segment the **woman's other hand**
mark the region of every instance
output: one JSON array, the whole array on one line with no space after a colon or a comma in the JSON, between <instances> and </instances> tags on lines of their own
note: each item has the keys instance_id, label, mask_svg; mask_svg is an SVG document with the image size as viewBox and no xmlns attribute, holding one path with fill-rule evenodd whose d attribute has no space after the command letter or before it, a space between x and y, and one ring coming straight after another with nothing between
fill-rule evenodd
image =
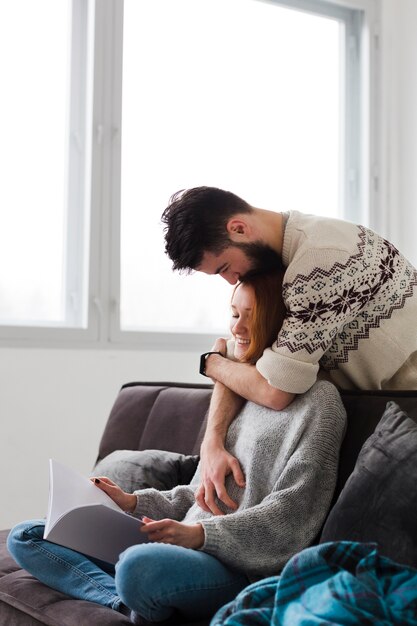
<instances>
[{"instance_id":1,"label":"woman's other hand","mask_svg":"<svg viewBox=\"0 0 417 626\"><path fill-rule=\"evenodd\" d=\"M219 352L224 356L226 356L227 352L227 340L224 338L217 338L215 342L211 350L211 351L215 352Z\"/></svg>"},{"instance_id":2,"label":"woman's other hand","mask_svg":"<svg viewBox=\"0 0 417 626\"><path fill-rule=\"evenodd\" d=\"M94 484L108 495L123 511L131 513L134 511L137 505L137 496L133 494L129 494L123 491L118 485L108 478L100 476L101 477L93 477L90 479Z\"/></svg>"},{"instance_id":3,"label":"woman's other hand","mask_svg":"<svg viewBox=\"0 0 417 626\"><path fill-rule=\"evenodd\" d=\"M198 549L203 546L205 537L203 528L201 524L187 524L170 519L166 519L155 521L145 516L141 520L145 523L141 527L141 532L147 533L149 540L156 542L170 544L193 549Z\"/></svg>"}]
</instances>

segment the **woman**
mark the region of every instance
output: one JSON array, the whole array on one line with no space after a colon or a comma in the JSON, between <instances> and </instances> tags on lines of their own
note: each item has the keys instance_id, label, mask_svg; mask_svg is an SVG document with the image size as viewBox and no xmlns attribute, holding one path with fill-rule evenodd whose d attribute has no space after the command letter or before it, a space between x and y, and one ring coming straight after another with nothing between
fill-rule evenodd
<instances>
[{"instance_id":1,"label":"woman","mask_svg":"<svg viewBox=\"0 0 417 626\"><path fill-rule=\"evenodd\" d=\"M230 426L226 441L226 448L238 458L246 477L246 487L239 487L231 475L226 478L227 490L237 504L237 510L229 509L219 501L218 505L223 514L215 515L199 507L195 501L195 492L200 482L199 467L191 483L163 492L148 488L128 495L106 477L95 479L97 486L110 495L117 505L145 522L140 531L147 534L150 542L133 546L122 553L114 571L109 565L43 540L44 521L23 522L11 531L8 541L9 550L19 564L43 582L76 598L93 601L130 615L133 624L174 623L176 618L195 620L208 618L221 606L232 599L251 581L279 573L289 558L312 542L320 529L330 505L336 479L339 449L345 429L345 412L338 393L329 382L318 382L305 394L296 398L288 408L279 412L248 402ZM267 294L271 293L271 280L279 287L279 275L254 277L234 290L232 301L232 334L234 338L234 358L256 360L264 347L270 344L270 336L265 337L265 328L276 336L276 316L271 315Z\"/></svg>"}]
</instances>

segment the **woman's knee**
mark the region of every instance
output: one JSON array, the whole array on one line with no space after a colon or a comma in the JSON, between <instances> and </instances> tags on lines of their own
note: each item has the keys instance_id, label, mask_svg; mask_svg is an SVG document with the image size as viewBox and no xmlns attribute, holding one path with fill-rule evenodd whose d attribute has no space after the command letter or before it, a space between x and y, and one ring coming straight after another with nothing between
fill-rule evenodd
<instances>
[{"instance_id":1,"label":"woman's knee","mask_svg":"<svg viewBox=\"0 0 417 626\"><path fill-rule=\"evenodd\" d=\"M172 576L168 574L171 548L174 547L163 544L149 543L131 547L122 553L116 567L115 581L117 591L123 602L132 609L138 611L143 615L149 615L149 609L155 609L155 594L159 595L164 586L164 580L168 577L172 581Z\"/></svg>"},{"instance_id":2,"label":"woman's knee","mask_svg":"<svg viewBox=\"0 0 417 626\"><path fill-rule=\"evenodd\" d=\"M137 593L139 589L143 590L144 586L151 584L161 576L164 568L163 559L159 545L150 543L130 547L122 553L116 566L116 575L115 577L117 589L124 595L130 596Z\"/></svg>"},{"instance_id":3,"label":"woman's knee","mask_svg":"<svg viewBox=\"0 0 417 626\"><path fill-rule=\"evenodd\" d=\"M7 547L9 552L18 563L19 565L24 566L25 555L30 544L35 541L43 540L43 536L45 524L44 520L29 520L17 524L10 532L7 538Z\"/></svg>"},{"instance_id":4,"label":"woman's knee","mask_svg":"<svg viewBox=\"0 0 417 626\"><path fill-rule=\"evenodd\" d=\"M218 607L232 599L248 582L245 576L233 573L214 557L203 552L166 544L150 543L131 547L122 554L116 566L116 589L124 604L149 621L160 621L170 619L174 612L180 612L195 620L204 619Z\"/></svg>"}]
</instances>

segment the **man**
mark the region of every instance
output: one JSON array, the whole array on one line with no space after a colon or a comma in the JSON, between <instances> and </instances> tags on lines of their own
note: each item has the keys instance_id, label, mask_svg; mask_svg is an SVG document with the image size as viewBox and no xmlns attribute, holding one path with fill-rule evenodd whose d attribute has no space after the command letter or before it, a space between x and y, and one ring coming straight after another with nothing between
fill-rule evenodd
<instances>
[{"instance_id":1,"label":"man","mask_svg":"<svg viewBox=\"0 0 417 626\"><path fill-rule=\"evenodd\" d=\"M218 274L232 285L249 273L284 266L283 297L286 309L286 316L276 341L253 366L224 358L225 342L217 342L216 349L222 354L210 354L205 361L205 374L216 381L202 453L205 476L198 502L214 512L215 494L230 505L224 490L224 474L232 471L238 484L244 484L238 462L224 455L223 440L228 426L239 409L243 398L277 410L285 408L297 394L307 391L314 384L320 369L340 388L383 389L417 389L417 271L394 246L369 229L340 220L307 215L292 211L286 214L253 207L232 193L209 187L199 187L175 194L164 213L166 252L173 262L173 269Z\"/></svg>"}]
</instances>

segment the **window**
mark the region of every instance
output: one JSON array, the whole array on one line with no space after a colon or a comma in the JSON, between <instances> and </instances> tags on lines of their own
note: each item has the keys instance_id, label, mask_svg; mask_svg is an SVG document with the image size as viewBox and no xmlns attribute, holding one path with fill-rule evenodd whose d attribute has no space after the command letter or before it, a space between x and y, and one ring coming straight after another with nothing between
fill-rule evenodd
<instances>
[{"instance_id":1,"label":"window","mask_svg":"<svg viewBox=\"0 0 417 626\"><path fill-rule=\"evenodd\" d=\"M7 96L1 102L4 124L0 158L5 176L0 195L0 338L72 341L98 340L101 344L192 347L202 343L195 335L227 333L230 286L224 281L202 275L182 276L174 273L164 251L160 217L172 193L182 188L209 184L232 190L254 205L279 211L293 209L366 221L367 181L370 160L369 145L360 139L371 134L362 121L371 101L368 74L363 72L374 58L364 44L372 1L355 0L356 9L344 7L344 0L174 0L38 0L16 0L0 7L0 36L2 74Z\"/></svg>"},{"instance_id":2,"label":"window","mask_svg":"<svg viewBox=\"0 0 417 626\"><path fill-rule=\"evenodd\" d=\"M87 248L88 217L84 200L86 167L86 112L84 99L86 75L85 27L86 21L81 1L17 0L0 4L0 61L2 80L2 141L0 145L0 161L3 174L0 195L0 323L4 325L62 327L86 327Z\"/></svg>"},{"instance_id":3,"label":"window","mask_svg":"<svg viewBox=\"0 0 417 626\"><path fill-rule=\"evenodd\" d=\"M169 259L164 257L162 230L158 220L171 194L179 189L205 184L232 190L255 206L281 211L291 209L324 215L355 217L359 196L359 160L354 139L359 131L358 125L352 134L348 122L356 112L357 103L351 98L346 108L346 89L358 81L359 30L355 12L311 2L311 7L322 9L316 13L297 10L298 2L264 2L256 0L176 0L124 1L122 116L120 325L122 330L224 332L231 287L218 280L199 274L185 277L171 272Z\"/></svg>"}]
</instances>

